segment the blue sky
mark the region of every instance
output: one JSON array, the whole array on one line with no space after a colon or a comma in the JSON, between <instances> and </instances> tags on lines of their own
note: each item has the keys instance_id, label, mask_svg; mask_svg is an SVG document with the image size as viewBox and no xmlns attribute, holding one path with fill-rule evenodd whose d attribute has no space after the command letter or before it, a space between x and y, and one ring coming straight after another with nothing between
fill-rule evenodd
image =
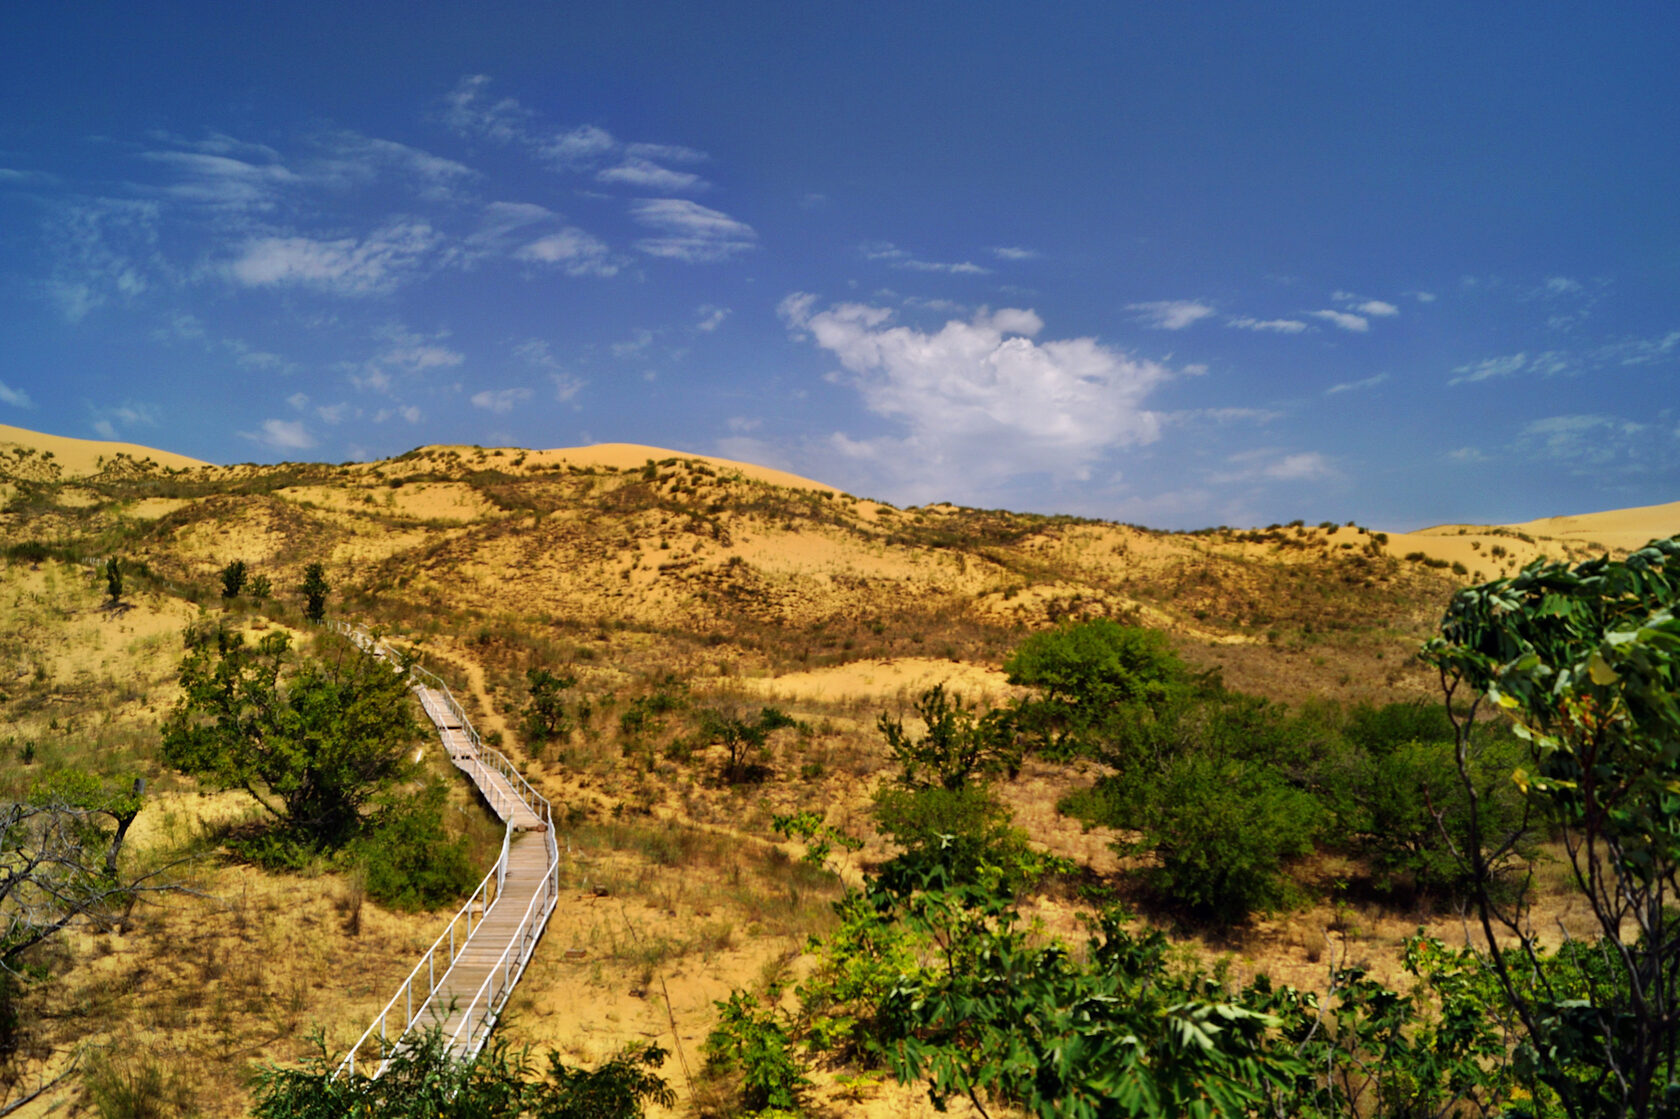
<instances>
[{"instance_id":1,"label":"blue sky","mask_svg":"<svg viewBox=\"0 0 1680 1119\"><path fill-rule=\"evenodd\" d=\"M1101 516L1169 528L1335 518L1397 529L1450 520L1502 521L1680 499L1680 69L1672 64L1680 14L1671 4L711 4L509 3L13 5L0 40L0 421L72 436L132 440L220 462L378 458L432 442L561 446L623 440L769 463L898 503L933 501Z\"/></svg>"}]
</instances>

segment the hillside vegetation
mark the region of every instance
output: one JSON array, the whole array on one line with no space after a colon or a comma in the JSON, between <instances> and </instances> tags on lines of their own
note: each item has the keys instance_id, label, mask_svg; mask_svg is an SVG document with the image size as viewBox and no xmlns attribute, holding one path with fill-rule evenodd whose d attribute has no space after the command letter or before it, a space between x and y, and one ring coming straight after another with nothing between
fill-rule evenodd
<instances>
[{"instance_id":1,"label":"hillside vegetation","mask_svg":"<svg viewBox=\"0 0 1680 1119\"><path fill-rule=\"evenodd\" d=\"M592 1065L640 1041L663 1045L678 1112L723 1113L735 1106L728 1058L702 1073L702 1050L731 991L769 992L767 1006L830 966L806 942L851 927L833 904L939 819L1023 846L1018 904L1043 935L1082 940L1081 918L1119 899L1184 939L1184 952L1244 981L1258 974L1321 988L1331 961L1356 958L1397 982L1401 942L1421 924L1449 937L1457 927L1439 881L1308 822L1352 809L1284 803L1291 788L1362 788L1338 769L1363 739L1411 741L1435 732L1370 728L1440 703L1436 674L1416 658L1457 586L1514 572L1543 552L1568 560L1611 551L1580 535L1549 539L1523 529L1452 526L1406 537L1330 523L1168 533L1097 521L935 505L904 510L793 478L696 457L431 446L376 463L211 467L128 451L72 456L30 439L0 449L0 764L9 797L26 798L46 774L75 768L113 787L143 776L149 792L126 857L172 866L173 891L147 898L113 928L75 927L42 950L4 1066L14 1096L80 1052L80 1070L37 1102L109 1114L243 1114L253 1067L314 1053L313 1030L336 1052L356 1036L437 929L441 917L368 901L366 872L327 853L287 873L249 857L250 797L212 790L164 763L161 728L177 701L184 632L211 621L249 636L310 634L298 588L316 563L330 588L327 613L374 625L452 683L479 725L562 811L566 896L512 1005L505 1036ZM1250 781L1294 828L1276 841L1266 883L1235 913L1171 887L1171 797L1139 798L1114 730L1090 731L1101 748L1030 751L1006 765L974 769L978 800L939 804L906 777L905 757L940 721L925 697L937 684L957 696L953 726L1040 694L1019 657L1028 639L1099 618L1157 633L1166 687L1149 716L1152 783L1166 789ZM926 1097L842 1060L816 1069L802 1100L849 1114L916 1114ZM499 838L480 807L450 783L448 830L485 867ZM1165 745L1218 738L1250 745L1237 778L1209 771L1240 755ZM102 565L117 557L125 593L108 596ZM154 1112L121 1110L125 1093L159 1101ZM247 582L231 597L222 574L237 561ZM1585 915L1558 899L1563 928ZM736 1003L737 1025L759 1012Z\"/></svg>"}]
</instances>

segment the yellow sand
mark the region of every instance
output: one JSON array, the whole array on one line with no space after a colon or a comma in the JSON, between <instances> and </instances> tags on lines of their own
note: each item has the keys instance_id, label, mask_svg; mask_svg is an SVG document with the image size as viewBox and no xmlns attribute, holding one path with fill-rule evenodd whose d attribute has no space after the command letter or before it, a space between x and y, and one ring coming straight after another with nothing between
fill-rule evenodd
<instances>
[{"instance_id":1,"label":"yellow sand","mask_svg":"<svg viewBox=\"0 0 1680 1119\"><path fill-rule=\"evenodd\" d=\"M484 449L484 453L523 456L525 468L558 464L623 470L641 468L650 458L656 462L672 458L699 461L722 473L737 473L749 479L792 488L812 489L836 493L840 492L836 487L779 470L743 462L644 445L624 443L604 443L582 447L524 451L514 448ZM468 446L437 446L421 450L452 451L467 456L476 456L481 449Z\"/></svg>"},{"instance_id":2,"label":"yellow sand","mask_svg":"<svg viewBox=\"0 0 1680 1119\"><path fill-rule=\"evenodd\" d=\"M43 452L50 452L65 477L76 477L99 473L102 468L99 459L104 458L108 462L118 454L124 454L139 460L150 459L165 468L192 468L210 465L193 458L125 442L90 440L51 435L0 424L0 446L12 444Z\"/></svg>"}]
</instances>

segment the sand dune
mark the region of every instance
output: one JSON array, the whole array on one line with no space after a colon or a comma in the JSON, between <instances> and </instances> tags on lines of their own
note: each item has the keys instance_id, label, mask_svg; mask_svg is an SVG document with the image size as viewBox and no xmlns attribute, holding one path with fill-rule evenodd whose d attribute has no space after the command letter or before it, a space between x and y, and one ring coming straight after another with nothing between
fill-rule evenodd
<instances>
[{"instance_id":1,"label":"sand dune","mask_svg":"<svg viewBox=\"0 0 1680 1119\"><path fill-rule=\"evenodd\" d=\"M165 468L194 468L210 465L196 459L131 443L82 439L52 435L0 424L0 449L13 445L41 452L50 452L63 477L79 477L98 473L102 469L100 459L108 461L121 453L138 460L150 459Z\"/></svg>"},{"instance_id":2,"label":"sand dune","mask_svg":"<svg viewBox=\"0 0 1680 1119\"><path fill-rule=\"evenodd\" d=\"M841 492L837 487L769 467L711 456L631 443L603 443L580 447L536 450L484 448L490 452L500 451L522 455L527 467L559 464L624 470L642 467L648 460L661 461L673 458L703 462L719 472L737 473L749 479L791 488L811 489L835 493ZM481 448L449 445L439 445L420 449L463 453L476 452Z\"/></svg>"}]
</instances>

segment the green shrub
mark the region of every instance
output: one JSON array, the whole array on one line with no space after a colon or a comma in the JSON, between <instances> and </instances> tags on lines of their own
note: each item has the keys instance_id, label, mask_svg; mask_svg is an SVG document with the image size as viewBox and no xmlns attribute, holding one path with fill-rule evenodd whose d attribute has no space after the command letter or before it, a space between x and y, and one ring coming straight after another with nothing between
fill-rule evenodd
<instances>
[{"instance_id":1,"label":"green shrub","mask_svg":"<svg viewBox=\"0 0 1680 1119\"><path fill-rule=\"evenodd\" d=\"M480 873L472 866L466 837L449 838L444 825L445 788L436 781L429 783L419 795L392 800L377 814L365 836L353 845L353 858L365 868L368 895L393 908L409 910L433 909L462 897L476 886Z\"/></svg>"},{"instance_id":2,"label":"green shrub","mask_svg":"<svg viewBox=\"0 0 1680 1119\"><path fill-rule=\"evenodd\" d=\"M1153 849L1160 863L1153 875L1159 895L1225 925L1240 922L1252 912L1284 903L1289 892L1282 871L1287 860L1308 852L1323 813L1313 796L1282 783L1268 766L1192 754L1169 762L1141 806L1143 841L1138 847Z\"/></svg>"},{"instance_id":3,"label":"green shrub","mask_svg":"<svg viewBox=\"0 0 1680 1119\"><path fill-rule=\"evenodd\" d=\"M742 1108L755 1114L770 1109L799 1110L799 1092L810 1084L796 1061L789 1033L773 1011L761 1009L749 994L737 990L726 1000L716 1002L720 1016L704 1047L709 1071L738 1076Z\"/></svg>"}]
</instances>

